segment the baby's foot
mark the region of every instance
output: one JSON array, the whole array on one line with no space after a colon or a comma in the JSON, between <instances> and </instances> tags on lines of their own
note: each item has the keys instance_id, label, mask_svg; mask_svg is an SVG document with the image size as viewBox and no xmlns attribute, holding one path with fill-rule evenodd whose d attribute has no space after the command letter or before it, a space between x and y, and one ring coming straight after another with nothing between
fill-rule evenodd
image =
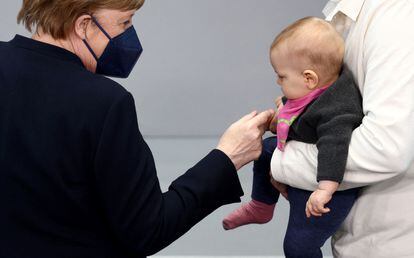
<instances>
[{"instance_id":1,"label":"baby's foot","mask_svg":"<svg viewBox=\"0 0 414 258\"><path fill-rule=\"evenodd\" d=\"M268 222L272 219L275 206L275 204L269 205L259 201L251 200L251 201L241 206L228 215L222 222L224 230L228 230L233 229L243 225L254 223L259 224L263 224Z\"/></svg>"}]
</instances>

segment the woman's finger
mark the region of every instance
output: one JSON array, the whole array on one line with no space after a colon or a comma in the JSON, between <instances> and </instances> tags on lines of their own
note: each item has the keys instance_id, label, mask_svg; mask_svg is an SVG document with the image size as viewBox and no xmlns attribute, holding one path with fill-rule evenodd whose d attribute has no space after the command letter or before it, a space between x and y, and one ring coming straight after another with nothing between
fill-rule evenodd
<instances>
[{"instance_id":1,"label":"woman's finger","mask_svg":"<svg viewBox=\"0 0 414 258\"><path fill-rule=\"evenodd\" d=\"M245 122L250 120L258 114L258 112L256 111L252 111L252 112L242 117L239 121L240 122Z\"/></svg>"},{"instance_id":2,"label":"woman's finger","mask_svg":"<svg viewBox=\"0 0 414 258\"><path fill-rule=\"evenodd\" d=\"M268 128L268 125L273 117L275 111L271 109L269 109L258 114L250 119L250 124L251 122L252 126L265 130L265 128Z\"/></svg>"}]
</instances>

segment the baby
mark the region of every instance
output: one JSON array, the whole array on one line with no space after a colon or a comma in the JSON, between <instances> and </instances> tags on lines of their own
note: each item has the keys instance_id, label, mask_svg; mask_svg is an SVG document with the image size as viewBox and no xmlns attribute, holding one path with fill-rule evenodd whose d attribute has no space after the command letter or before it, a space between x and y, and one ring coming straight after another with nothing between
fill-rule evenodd
<instances>
[{"instance_id":1,"label":"baby","mask_svg":"<svg viewBox=\"0 0 414 258\"><path fill-rule=\"evenodd\" d=\"M357 197L359 189L353 189L345 191L337 191L344 174L352 131L361 123L363 116L360 92L353 81L352 75L343 64L344 43L341 37L330 24L320 18L308 17L297 21L282 31L276 38L270 48L271 63L278 77L277 83L281 86L284 97L277 101L278 111L269 129L278 136L268 138L263 141L262 155L254 164L252 200L231 213L223 221L223 226L226 230L250 223L265 223L271 220L280 193L286 194L282 184L276 184L280 192L275 189L270 182L270 161L274 151L282 151L289 140L294 140L316 144L318 149L318 169L317 174L318 188L313 192L287 187L290 206L290 217L283 248L287 257L323 257L320 248L324 243L338 228L346 217Z\"/></svg>"}]
</instances>

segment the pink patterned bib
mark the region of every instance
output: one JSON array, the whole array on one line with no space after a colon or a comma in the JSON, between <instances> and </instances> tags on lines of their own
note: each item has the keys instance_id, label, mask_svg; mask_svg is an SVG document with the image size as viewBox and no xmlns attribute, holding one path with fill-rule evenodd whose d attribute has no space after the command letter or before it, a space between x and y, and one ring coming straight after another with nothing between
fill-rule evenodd
<instances>
[{"instance_id":1,"label":"pink patterned bib","mask_svg":"<svg viewBox=\"0 0 414 258\"><path fill-rule=\"evenodd\" d=\"M277 148L283 152L285 146L289 131L289 129L292 124L297 118L304 110L310 102L319 97L330 85L328 85L314 90L307 95L303 97L296 99L292 100L288 100L281 110L278 116L277 129L277 137L278 143Z\"/></svg>"}]
</instances>

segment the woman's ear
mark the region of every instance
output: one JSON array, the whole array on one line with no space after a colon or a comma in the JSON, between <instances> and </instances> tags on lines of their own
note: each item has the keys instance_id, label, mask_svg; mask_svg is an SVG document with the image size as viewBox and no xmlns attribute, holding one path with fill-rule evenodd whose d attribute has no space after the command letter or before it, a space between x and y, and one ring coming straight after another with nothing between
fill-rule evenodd
<instances>
[{"instance_id":1,"label":"woman's ear","mask_svg":"<svg viewBox=\"0 0 414 258\"><path fill-rule=\"evenodd\" d=\"M315 89L317 87L319 83L319 79L317 74L312 70L305 70L302 75L303 75L306 87L311 90Z\"/></svg>"},{"instance_id":2,"label":"woman's ear","mask_svg":"<svg viewBox=\"0 0 414 258\"><path fill-rule=\"evenodd\" d=\"M77 36L82 39L82 40L87 38L87 29L90 25L91 27L92 19L90 15L82 15L76 19L74 27L74 31Z\"/></svg>"}]
</instances>

